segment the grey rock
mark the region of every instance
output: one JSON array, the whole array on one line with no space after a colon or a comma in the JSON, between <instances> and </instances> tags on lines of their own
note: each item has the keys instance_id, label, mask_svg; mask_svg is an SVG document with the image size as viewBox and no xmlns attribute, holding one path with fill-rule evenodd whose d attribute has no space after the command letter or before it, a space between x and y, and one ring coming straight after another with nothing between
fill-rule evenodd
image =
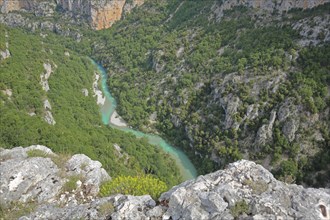
<instances>
[{"instance_id":1,"label":"grey rock","mask_svg":"<svg viewBox=\"0 0 330 220\"><path fill-rule=\"evenodd\" d=\"M90 186L90 190L89 194L95 196L96 196L99 191L99 187L102 182L107 181L111 179L107 172L102 168L101 169L102 165L99 161L94 161L85 155L81 154L78 154L73 156L67 161L66 166L67 171L68 175L80 175L84 176L85 182L84 180L84 184Z\"/></svg>"},{"instance_id":2,"label":"grey rock","mask_svg":"<svg viewBox=\"0 0 330 220\"><path fill-rule=\"evenodd\" d=\"M55 125L56 123L56 122L52 114L51 110L52 108L50 103L48 99L44 100L44 107L45 111L44 120L50 125Z\"/></svg>"},{"instance_id":3,"label":"grey rock","mask_svg":"<svg viewBox=\"0 0 330 220\"><path fill-rule=\"evenodd\" d=\"M60 219L62 220L83 219L96 220L103 219L107 219L111 213L110 207L112 206L111 197L107 197L109 198L105 198L97 199L89 203L76 205L71 205L64 207L60 207L56 205L52 204L44 204L39 206L34 212L20 218L18 220L45 220L43 219L52 220L56 220Z\"/></svg>"},{"instance_id":4,"label":"grey rock","mask_svg":"<svg viewBox=\"0 0 330 220\"><path fill-rule=\"evenodd\" d=\"M283 128L282 129L283 134L287 137L290 142L294 140L295 139L295 135L299 127L299 122L297 120L290 118L292 119L287 120L284 124Z\"/></svg>"},{"instance_id":5,"label":"grey rock","mask_svg":"<svg viewBox=\"0 0 330 220\"><path fill-rule=\"evenodd\" d=\"M44 109L49 110L53 109L52 108L50 103L48 99L47 98L44 102Z\"/></svg>"},{"instance_id":6,"label":"grey rock","mask_svg":"<svg viewBox=\"0 0 330 220\"><path fill-rule=\"evenodd\" d=\"M82 92L85 97L86 97L90 94L89 93L88 89L84 88L83 90L82 88Z\"/></svg>"},{"instance_id":7,"label":"grey rock","mask_svg":"<svg viewBox=\"0 0 330 220\"><path fill-rule=\"evenodd\" d=\"M54 153L53 152L53 151L45 146L41 145L32 145L30 146L22 149L26 152L33 150L37 150L42 151L46 154L44 155L51 156L55 156L53 157L58 156Z\"/></svg>"},{"instance_id":8,"label":"grey rock","mask_svg":"<svg viewBox=\"0 0 330 220\"><path fill-rule=\"evenodd\" d=\"M16 147L12 149L4 149L0 148L0 160L2 161L11 160L9 159L21 160L26 159L28 156L27 152L31 151L32 150L37 150L42 151L45 153L45 157L46 155L51 156L58 156L52 152L52 150L42 145L32 145L30 146L25 148L21 147Z\"/></svg>"},{"instance_id":9,"label":"grey rock","mask_svg":"<svg viewBox=\"0 0 330 220\"><path fill-rule=\"evenodd\" d=\"M6 206L13 202L27 202L34 201L37 203L53 203L63 205L76 204L81 201L91 201L98 193L99 187L102 182L110 179L109 175L101 167L101 163L97 161L93 161L85 155L75 155L68 161L67 165L68 171L62 168L58 168L51 158L59 157L46 147L41 145L33 145L25 148L19 147L11 149L4 149L0 148L0 172L1 176L0 181L0 204ZM72 175L78 174L82 176L83 183L80 181L77 182L77 189L72 192L65 192L64 195L67 195L67 199L63 198L63 194L60 196L64 185ZM28 151L37 150L43 152L43 154L39 153L41 157L28 157Z\"/></svg>"},{"instance_id":10,"label":"grey rock","mask_svg":"<svg viewBox=\"0 0 330 220\"><path fill-rule=\"evenodd\" d=\"M156 206L156 202L148 195L142 196L127 196L119 195L114 197L114 201L115 211L111 216L111 219L117 220L126 219L142 219L140 220L147 219L146 211L147 213L148 211ZM148 212L151 214L153 213Z\"/></svg>"},{"instance_id":11,"label":"grey rock","mask_svg":"<svg viewBox=\"0 0 330 220\"><path fill-rule=\"evenodd\" d=\"M11 55L9 50L7 49L3 50L5 51L0 50L0 57L1 59L0 60L3 60L9 58Z\"/></svg>"},{"instance_id":12,"label":"grey rock","mask_svg":"<svg viewBox=\"0 0 330 220\"><path fill-rule=\"evenodd\" d=\"M36 145L28 148L17 147L11 150L0 149L0 170L1 174L0 185L0 201L2 205L15 201L25 202L34 199L39 205L32 213L22 216L19 220L52 219L158 219L257 219L317 219L324 220L329 218L330 202L330 189L321 189L305 188L293 184L289 185L276 180L271 173L260 165L246 160L242 160L228 165L226 169L222 170L184 182L161 195L158 206L149 195L139 196L123 195L119 194L104 198L97 198L94 194L91 200L83 202L68 203L61 205L54 199L65 180L57 176L58 167L48 158L28 158L26 151L37 149L49 154L53 154L49 149L43 146ZM91 177L98 184L103 172L99 162L93 161L84 155L75 155L66 163L67 175L79 174L85 177L88 182ZM233 212L235 205L245 203L246 207L241 214ZM90 174L98 169L99 175ZM107 174L106 179L110 178Z\"/></svg>"},{"instance_id":13,"label":"grey rock","mask_svg":"<svg viewBox=\"0 0 330 220\"><path fill-rule=\"evenodd\" d=\"M235 122L234 118L233 118L240 104L240 100L239 98L235 96L229 95L228 98L229 99L225 101L227 102L226 108L225 129L229 129L233 124Z\"/></svg>"},{"instance_id":14,"label":"grey rock","mask_svg":"<svg viewBox=\"0 0 330 220\"><path fill-rule=\"evenodd\" d=\"M227 169L199 177L195 180L186 182L161 195L160 200L168 202L168 209L164 215L165 219L209 219L213 218L220 219L234 219L230 210L239 202L244 200L248 206L248 214L254 219L295 219L299 218L304 219L327 219L321 213L321 207L328 213L330 209L330 195L327 190L319 189L305 189L301 186L293 185L288 185L276 180L271 173L261 166L249 161L242 160L229 165Z\"/></svg>"},{"instance_id":15,"label":"grey rock","mask_svg":"<svg viewBox=\"0 0 330 220\"><path fill-rule=\"evenodd\" d=\"M313 20L305 18L300 20L292 25L292 29L299 31L301 38L298 42L298 44L304 47L306 46L313 45L313 46L317 45L321 43L326 43L330 41L330 31L327 27L330 21L330 15L326 15L322 17L317 16L313 18Z\"/></svg>"},{"instance_id":16,"label":"grey rock","mask_svg":"<svg viewBox=\"0 0 330 220\"><path fill-rule=\"evenodd\" d=\"M0 204L7 205L14 201L27 202L31 200L34 200L40 203L48 201L52 201L61 188L64 183L57 174L59 170L50 158L45 158L37 157L35 158L26 158L22 160L17 160L17 158L9 159L1 163L0 168L1 177L0 182ZM19 158L24 158L25 156L22 151ZM15 151L20 152L20 149Z\"/></svg>"},{"instance_id":17,"label":"grey rock","mask_svg":"<svg viewBox=\"0 0 330 220\"><path fill-rule=\"evenodd\" d=\"M53 15L55 11L56 4L53 2L48 2L44 1L46 2L41 2L35 5L34 14L37 16L42 16L49 17Z\"/></svg>"},{"instance_id":18,"label":"grey rock","mask_svg":"<svg viewBox=\"0 0 330 220\"><path fill-rule=\"evenodd\" d=\"M40 84L41 84L44 91L48 92L50 89L48 82L48 80L52 72L53 72L52 65L48 63L44 63L43 65L45 72L40 75Z\"/></svg>"},{"instance_id":19,"label":"grey rock","mask_svg":"<svg viewBox=\"0 0 330 220\"><path fill-rule=\"evenodd\" d=\"M51 112L47 110L45 111L44 120L50 125L55 125L56 123L56 122Z\"/></svg>"},{"instance_id":20,"label":"grey rock","mask_svg":"<svg viewBox=\"0 0 330 220\"><path fill-rule=\"evenodd\" d=\"M289 98L285 100L285 101L280 107L278 111L278 118L279 122L283 122L284 121L288 118L291 117L295 117L298 113L298 107L294 105L293 106L294 100L290 98Z\"/></svg>"},{"instance_id":21,"label":"grey rock","mask_svg":"<svg viewBox=\"0 0 330 220\"><path fill-rule=\"evenodd\" d=\"M261 126L258 131L257 134L255 141L255 145L258 146L262 146L271 141L272 140L273 128L274 123L276 118L276 111L273 110L271 113L271 115L268 123Z\"/></svg>"},{"instance_id":22,"label":"grey rock","mask_svg":"<svg viewBox=\"0 0 330 220\"><path fill-rule=\"evenodd\" d=\"M298 0L288 0L284 1L280 0L257 0L259 1L251 0L238 0L236 1L226 0L214 5L212 9L214 14L213 16L218 22L223 17L224 13L225 10L229 10L237 6L244 6L257 9L260 9L272 12L275 11L282 13L290 10L295 8L304 9L308 9L313 8L326 3L330 2L330 0L304 0L306 1Z\"/></svg>"}]
</instances>

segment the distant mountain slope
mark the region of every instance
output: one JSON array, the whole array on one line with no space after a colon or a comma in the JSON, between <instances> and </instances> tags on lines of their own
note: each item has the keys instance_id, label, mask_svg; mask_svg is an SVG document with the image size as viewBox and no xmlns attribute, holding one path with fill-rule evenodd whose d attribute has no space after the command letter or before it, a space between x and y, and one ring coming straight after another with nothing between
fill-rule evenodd
<instances>
[{"instance_id":1,"label":"distant mountain slope","mask_svg":"<svg viewBox=\"0 0 330 220\"><path fill-rule=\"evenodd\" d=\"M184 148L190 155L203 173L222 167L229 162L242 158L258 161L271 170L280 178L289 182L295 181L310 184L330 185L329 126L329 114L330 68L328 60L330 60L329 3L310 10L293 9L287 12L283 10L270 10L266 8L237 6L222 11L223 15L219 16L219 9L224 7L220 1L174 1L149 1L124 20L115 24L110 30L100 32L102 40L95 44L94 55L108 67L111 77L109 82L118 101L120 114L132 125L147 130L158 130Z\"/></svg>"}]
</instances>

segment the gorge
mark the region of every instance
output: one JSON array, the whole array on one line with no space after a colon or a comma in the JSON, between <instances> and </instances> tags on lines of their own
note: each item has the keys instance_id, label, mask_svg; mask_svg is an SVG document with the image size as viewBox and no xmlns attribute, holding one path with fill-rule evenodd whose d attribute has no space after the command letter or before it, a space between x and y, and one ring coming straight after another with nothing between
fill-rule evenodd
<instances>
[{"instance_id":1,"label":"gorge","mask_svg":"<svg viewBox=\"0 0 330 220\"><path fill-rule=\"evenodd\" d=\"M147 138L149 143L156 146L161 148L164 152L169 153L176 162L182 176L183 176L183 180L187 180L195 178L197 176L197 172L194 166L186 155L179 149L168 144L165 140L160 137L156 135L150 134L146 134L128 127L129 126L120 126L111 123L111 117L114 113L117 105L115 98L111 95L110 90L107 83L109 81L107 80L108 76L105 69L99 64L94 61L92 61L97 68L102 77L101 78L101 85L105 99L105 103L101 106L102 120L104 124L109 125L117 129L134 134L137 138Z\"/></svg>"},{"instance_id":2,"label":"gorge","mask_svg":"<svg viewBox=\"0 0 330 220\"><path fill-rule=\"evenodd\" d=\"M206 0L200 1L174 0L0 0L0 219L32 220L37 219L246 219L311 219L330 220L330 30L330 0Z\"/></svg>"}]
</instances>

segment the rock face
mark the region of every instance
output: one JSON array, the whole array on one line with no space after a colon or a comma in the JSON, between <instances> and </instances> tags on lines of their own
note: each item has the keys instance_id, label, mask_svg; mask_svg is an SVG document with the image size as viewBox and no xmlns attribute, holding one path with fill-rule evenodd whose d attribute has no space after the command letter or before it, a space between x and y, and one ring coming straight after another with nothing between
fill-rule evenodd
<instances>
[{"instance_id":1,"label":"rock face","mask_svg":"<svg viewBox=\"0 0 330 220\"><path fill-rule=\"evenodd\" d=\"M330 189L321 189L305 188L295 185L289 185L276 180L273 175L261 166L249 161L243 160L230 164L227 168L204 176L200 176L195 180L190 180L183 183L162 194L158 204L148 195L141 196L121 195L115 195L105 198L97 198L98 189L100 182L111 179L101 167L100 163L80 154L72 156L64 165L65 169L60 172L63 167L58 167L51 158L57 157L51 150L43 146L38 145L25 148L20 147L9 150L0 149L0 170L1 174L0 185L0 205L8 205L12 202L26 202L34 200L38 205L33 212L19 218L21 220L44 219L174 219L232 219L236 218L243 219L330 219ZM77 175L81 176L83 181L77 181L75 190L61 194L61 190L69 177ZM28 157L27 151L36 150L44 153L44 157ZM94 190L85 190L94 185Z\"/></svg>"},{"instance_id":2,"label":"rock face","mask_svg":"<svg viewBox=\"0 0 330 220\"><path fill-rule=\"evenodd\" d=\"M2 162L0 166L1 179L0 180L0 204L3 205L14 201L27 202L33 199L42 202L51 201L59 191L64 183L64 181L56 174L59 170L50 158L33 157L29 158L27 152L34 150L38 150L42 152L46 155L53 155L51 150L42 146L37 145L26 148L19 147L11 150L2 150L0 158Z\"/></svg>"},{"instance_id":3,"label":"rock face","mask_svg":"<svg viewBox=\"0 0 330 220\"><path fill-rule=\"evenodd\" d=\"M68 12L75 16L82 17L86 16L92 28L98 30L111 27L114 22L120 19L134 8L143 4L145 0L58 0L54 1L48 0L0 0L0 11L3 13L8 13L14 11L26 11L34 13L37 16L53 16L56 7L61 8L66 12ZM286 1L278 0L245 0L231 1L227 0L220 4L215 4L214 8L214 12L218 20L223 16L223 12L237 6L245 6L254 8L258 8L269 11L277 11L281 12L296 8L306 9L315 7L330 2L330 0L290 0Z\"/></svg>"},{"instance_id":4,"label":"rock face","mask_svg":"<svg viewBox=\"0 0 330 220\"><path fill-rule=\"evenodd\" d=\"M238 5L242 5L254 8L260 8L266 10L272 11L276 10L281 11L289 11L290 9L297 8L306 9L315 7L326 3L330 1L328 0L285 0L287 1L279 0L239 0L237 1L226 1L224 4L224 8L229 9L233 7Z\"/></svg>"},{"instance_id":5,"label":"rock face","mask_svg":"<svg viewBox=\"0 0 330 220\"><path fill-rule=\"evenodd\" d=\"M230 164L226 170L222 170L205 176L198 177L197 180L185 182L180 185L173 188L161 196L160 201L168 203L168 209L162 217L176 219L232 219L240 214L236 214L238 204L246 204L245 211L240 215L248 217L247 215L252 219L325 219L329 218L330 200L329 190L313 189L305 189L301 186L293 185L288 185L276 180L268 171L261 166L249 161L243 160L235 163Z\"/></svg>"},{"instance_id":6,"label":"rock face","mask_svg":"<svg viewBox=\"0 0 330 220\"><path fill-rule=\"evenodd\" d=\"M142 4L145 2L142 0L134 0L129 2L125 0L94 0L84 1L62 0L58 0L57 3L62 6L64 10L72 12L79 15L84 14L82 15L87 15L93 28L97 30L103 29L111 27L113 23L121 18L125 7L127 13L134 7Z\"/></svg>"},{"instance_id":7,"label":"rock face","mask_svg":"<svg viewBox=\"0 0 330 220\"><path fill-rule=\"evenodd\" d=\"M0 0L1 13L8 13L12 11L28 11L33 13L37 16L50 16L54 13L56 5L66 11L69 12L76 16L87 16L92 28L98 30L111 27L114 22L121 19L123 12L128 13L135 7L143 4L145 0L135 0L131 1L123 0L62 0L56 0L56 4L52 1L46 0L41 1L35 0Z\"/></svg>"},{"instance_id":8,"label":"rock face","mask_svg":"<svg viewBox=\"0 0 330 220\"><path fill-rule=\"evenodd\" d=\"M9 43L8 41L9 37L7 32L6 31L5 36L6 39L5 46L4 50L1 50L0 48L0 61L8 58L11 56L9 49Z\"/></svg>"},{"instance_id":9,"label":"rock face","mask_svg":"<svg viewBox=\"0 0 330 220\"><path fill-rule=\"evenodd\" d=\"M109 180L110 178L106 171L100 167L102 167L102 164L98 161L93 161L88 157L82 154L78 154L73 156L67 161L66 165L66 169L69 175L73 176L75 175L79 175L84 176L85 181L85 185L89 188L89 194L93 196L97 195L99 191L99 186L100 186L102 182Z\"/></svg>"},{"instance_id":10,"label":"rock face","mask_svg":"<svg viewBox=\"0 0 330 220\"><path fill-rule=\"evenodd\" d=\"M266 10L271 12L276 11L281 12L288 11L295 8L304 9L310 9L326 3L330 2L330 0L284 0L286 1L280 0L239 0L235 1L227 0L222 3L224 4L216 5L214 6L214 10L217 16L218 21L222 17L225 10L229 10L237 6L244 6L253 8Z\"/></svg>"},{"instance_id":11,"label":"rock face","mask_svg":"<svg viewBox=\"0 0 330 220\"><path fill-rule=\"evenodd\" d=\"M45 0L42 1L38 0L2 0L0 3L1 12L4 13L8 13L12 11L21 11L21 10L33 12L37 16L50 16L54 13L56 5L53 1Z\"/></svg>"},{"instance_id":12,"label":"rock face","mask_svg":"<svg viewBox=\"0 0 330 220\"><path fill-rule=\"evenodd\" d=\"M26 148L18 147L11 149L4 149L0 148L0 172L1 176L0 181L0 205L4 207L10 206L11 202L20 202L25 203L30 202L43 203L47 202L59 205L72 204L77 204L76 200L80 199L85 201L95 196L98 192L100 183L111 179L98 161L93 161L85 155L74 155L67 161L53 153L49 148L39 145L34 145ZM82 177L77 183L77 187L71 191L65 192L65 184L74 177L79 175Z\"/></svg>"}]
</instances>

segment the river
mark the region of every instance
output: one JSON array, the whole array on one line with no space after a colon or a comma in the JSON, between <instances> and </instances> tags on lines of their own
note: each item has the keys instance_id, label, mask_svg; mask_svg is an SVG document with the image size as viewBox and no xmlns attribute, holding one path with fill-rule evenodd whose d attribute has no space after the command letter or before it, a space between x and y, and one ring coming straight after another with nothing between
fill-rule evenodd
<instances>
[{"instance_id":1,"label":"river","mask_svg":"<svg viewBox=\"0 0 330 220\"><path fill-rule=\"evenodd\" d=\"M103 93L105 97L105 102L101 109L102 119L103 123L117 129L134 134L136 137L140 138L144 137L147 138L150 144L158 146L166 152L175 160L177 165L184 180L194 179L197 175L197 172L194 166L186 155L179 149L173 146L172 146L159 136L152 134L147 134L130 128L126 126L121 126L121 127L111 124L110 120L111 116L114 112L117 106L116 100L111 94L107 84L107 78L108 76L104 68L99 64L92 60L93 64L97 67L98 71L101 75L101 84Z\"/></svg>"}]
</instances>

